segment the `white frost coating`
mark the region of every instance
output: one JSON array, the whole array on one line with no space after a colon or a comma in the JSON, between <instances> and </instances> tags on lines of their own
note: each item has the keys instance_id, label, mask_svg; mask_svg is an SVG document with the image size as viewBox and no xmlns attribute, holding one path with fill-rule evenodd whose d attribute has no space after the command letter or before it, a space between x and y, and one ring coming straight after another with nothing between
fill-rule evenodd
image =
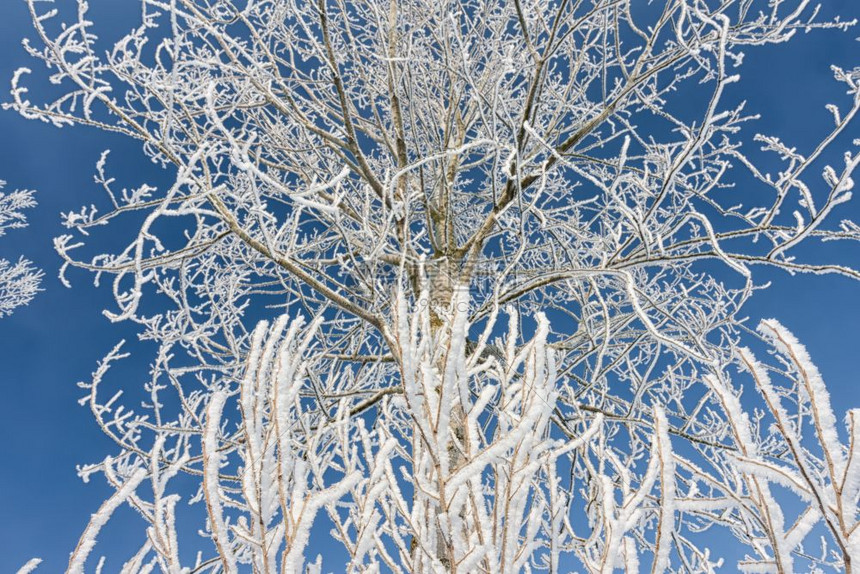
<instances>
[{"instance_id":1,"label":"white frost coating","mask_svg":"<svg viewBox=\"0 0 860 574\"><path fill-rule=\"evenodd\" d=\"M711 388L718 396L726 412L727 418L735 435L735 441L739 449L745 454L755 456L757 447L752 435L749 417L742 407L739 396L735 392L731 385L713 374L706 374L705 379Z\"/></svg>"},{"instance_id":2,"label":"white frost coating","mask_svg":"<svg viewBox=\"0 0 860 574\"><path fill-rule=\"evenodd\" d=\"M209 518L212 530L213 541L218 549L224 569L230 574L237 573L236 559L233 553L230 538L222 509L219 474L221 465L221 457L218 447L218 435L222 412L227 399L227 393L223 391L216 391L211 398L207 409L205 434L203 440L204 474L203 482Z\"/></svg>"},{"instance_id":3,"label":"white frost coating","mask_svg":"<svg viewBox=\"0 0 860 574\"><path fill-rule=\"evenodd\" d=\"M802 477L791 469L768 461L737 456L732 458L735 467L743 472L758 476L772 483L778 484L789 489L797 496L805 501L810 502L814 501L814 494Z\"/></svg>"},{"instance_id":4,"label":"white frost coating","mask_svg":"<svg viewBox=\"0 0 860 574\"><path fill-rule=\"evenodd\" d=\"M669 566L669 559L675 527L676 499L675 486L675 467L668 430L668 422L663 408L655 407L655 414L656 430L654 437L657 452L651 454L652 460L656 456L660 467L661 499L659 510L659 519L656 543L657 547L652 568L652 573L661 573L667 570Z\"/></svg>"},{"instance_id":5,"label":"white frost coating","mask_svg":"<svg viewBox=\"0 0 860 574\"><path fill-rule=\"evenodd\" d=\"M830 401L830 397L817 366L812 362L806 349L791 332L774 319L761 321L757 330L772 343L777 351L789 358L798 370L802 381L805 385L810 398L815 427L834 477L843 475L845 463L843 452L836 428L836 419Z\"/></svg>"},{"instance_id":6,"label":"white frost coating","mask_svg":"<svg viewBox=\"0 0 860 574\"><path fill-rule=\"evenodd\" d=\"M287 553L284 557L282 567L284 572L299 572L304 560L304 550L310 536L310 530L317 512L324 506L333 504L343 497L361 478L360 473L351 473L335 485L323 491L316 492L314 497L304 501L296 500L293 513L293 518L296 523Z\"/></svg>"},{"instance_id":7,"label":"white frost coating","mask_svg":"<svg viewBox=\"0 0 860 574\"><path fill-rule=\"evenodd\" d=\"M151 541L148 539L136 554L126 561L119 574L141 574L152 570L152 566L148 567L144 563L144 561L152 549ZM180 574L183 574L180 570Z\"/></svg>"},{"instance_id":8,"label":"white frost coating","mask_svg":"<svg viewBox=\"0 0 860 574\"><path fill-rule=\"evenodd\" d=\"M638 574L640 571L639 559L635 541L630 537L625 537L623 546L624 560L624 569L626 574Z\"/></svg>"},{"instance_id":9,"label":"white frost coating","mask_svg":"<svg viewBox=\"0 0 860 574\"><path fill-rule=\"evenodd\" d=\"M817 509L813 507L808 507L795 521L790 530L786 533L785 542L787 548L795 549L800 545L812 529L818 522L821 516Z\"/></svg>"},{"instance_id":10,"label":"white frost coating","mask_svg":"<svg viewBox=\"0 0 860 574\"><path fill-rule=\"evenodd\" d=\"M29 574L34 571L35 571L38 566L42 561L40 558L34 558L29 560L26 564L19 569L16 574Z\"/></svg>"},{"instance_id":11,"label":"white frost coating","mask_svg":"<svg viewBox=\"0 0 860 574\"><path fill-rule=\"evenodd\" d=\"M105 525L115 510L131 496L137 487L147 477L147 471L141 467L135 471L109 499L103 503L99 509L92 517L70 558L68 569L69 574L83 574L86 560L96 543L96 539L100 531ZM110 464L109 460L104 464Z\"/></svg>"},{"instance_id":12,"label":"white frost coating","mask_svg":"<svg viewBox=\"0 0 860 574\"><path fill-rule=\"evenodd\" d=\"M849 445L847 462L841 486L842 495L849 504L846 505L846 521L850 524L857 522L858 507L860 496L860 409L850 409L846 416L846 425L849 437Z\"/></svg>"}]
</instances>

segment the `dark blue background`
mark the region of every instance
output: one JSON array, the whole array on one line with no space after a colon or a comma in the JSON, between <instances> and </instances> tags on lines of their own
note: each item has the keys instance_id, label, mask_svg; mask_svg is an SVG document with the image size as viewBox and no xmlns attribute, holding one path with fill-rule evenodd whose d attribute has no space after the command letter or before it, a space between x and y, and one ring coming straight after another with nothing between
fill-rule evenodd
<instances>
[{"instance_id":1,"label":"dark blue background","mask_svg":"<svg viewBox=\"0 0 860 574\"><path fill-rule=\"evenodd\" d=\"M37 188L39 207L29 213L30 228L13 232L0 241L0 257L13 258L22 253L46 270L43 293L30 305L0 322L0 467L0 572L13 572L34 555L45 559L41 572L61 572L88 518L109 493L100 478L85 486L76 476L75 464L100 460L113 447L102 435L87 409L76 404L81 394L75 382L87 379L99 360L120 338L133 338L135 331L127 325L111 324L100 312L112 305L106 287L95 288L86 274L72 273L73 289L65 289L56 278L60 262L52 247L52 238L64 232L58 214L105 199L91 177L100 153L106 146L113 150L109 167L121 187L159 181L160 175L134 144L84 127L58 129L0 111L0 178L8 180L8 189ZM741 84L734 88L750 101L747 110L764 114L753 130L777 134L805 154L832 124L824 105L831 101L847 106L841 85L832 80L831 62L848 69L860 64L856 26L850 33L816 32L801 34L787 45L747 49ZM789 276L757 268L759 279L773 279L773 288L757 295L747 309L753 326L763 317L776 316L805 343L829 384L840 419L848 407L860 405L856 372L860 350L860 284L840 277ZM24 1L4 0L0 4L0 80L7 83L18 66L32 67L35 73L30 85L44 86L45 69L27 57L19 43L23 35L34 37ZM110 39L132 28L141 10L136 0L91 0L91 15L101 36ZM148 355L140 353L114 373L124 384L138 388L147 377ZM860 267L859 246L834 243L817 252L815 258ZM860 132L857 121L825 159L841 168L841 153ZM860 2L827 0L825 12L860 17ZM860 221L860 197L837 210L833 219L852 218ZM107 545L130 549L120 529L108 530L101 538ZM71 7L71 0L59 0L58 7ZM132 525L120 515L118 525ZM809 181L819 183L816 169Z\"/></svg>"}]
</instances>

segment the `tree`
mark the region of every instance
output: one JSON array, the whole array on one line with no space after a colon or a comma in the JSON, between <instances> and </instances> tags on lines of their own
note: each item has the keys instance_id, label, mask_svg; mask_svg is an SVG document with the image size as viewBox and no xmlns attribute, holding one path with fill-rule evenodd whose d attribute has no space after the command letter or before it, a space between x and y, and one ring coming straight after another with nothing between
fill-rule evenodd
<instances>
[{"instance_id":1,"label":"tree","mask_svg":"<svg viewBox=\"0 0 860 574\"><path fill-rule=\"evenodd\" d=\"M16 263L0 258L0 318L10 315L16 308L28 304L38 292L42 276L42 272L35 268L29 260L22 257ZM21 228L27 226L26 217L20 210L33 207L36 203L31 190L17 190L7 194L0 192L0 237L4 236L7 230ZM5 182L0 181L0 190L5 186Z\"/></svg>"},{"instance_id":2,"label":"tree","mask_svg":"<svg viewBox=\"0 0 860 574\"><path fill-rule=\"evenodd\" d=\"M794 385L775 386L741 341L752 338L739 311L759 286L753 272L760 267L860 278L855 268L803 259L798 245L860 238L854 223L831 224L831 214L849 198L860 156L855 141L840 167L825 166L820 180L805 177L860 110L860 69L833 72L849 93L848 105L830 105L835 126L805 153L770 135L747 135L754 116L732 101L744 50L788 41L799 31L849 28L848 22L822 20L808 3L669 1L648 6L629 0L527 2L142 0L142 23L104 53L81 0L76 18L58 28L59 13L28 0L38 41L24 46L48 67L62 95L31 103L23 67L14 76L11 109L58 126L80 124L132 138L172 178L169 186L117 190L103 154L95 178L107 194L108 212L92 207L64 216L69 228L94 239L102 225L134 230L124 247L79 241L68 235L55 240L66 265L113 277L114 321L133 321L158 349L139 409L102 390L110 364L125 355L119 345L99 365L83 399L120 452L79 472L103 474L116 493L94 514L70 560L69 572L81 572L113 510L130 504L148 524L139 549L122 571L319 571L324 566L352 571L467 572L568 571L713 571L723 560L702 533L723 528L747 555L737 566L750 571L790 571L796 561L852 570L858 559L853 513L857 503L854 425L849 450L841 445L829 405L802 347L776 323L764 323L764 335L788 361L783 372ZM181 538L180 475L195 478L202 540ZM767 408L751 415L729 378L736 365L750 372ZM328 528L344 559L337 565L305 557L309 539ZM790 486L809 506L791 526L770 483ZM804 550L803 540L819 530L834 549L817 556ZM811 415L819 450L796 446ZM777 177L766 169L770 153L783 163Z\"/></svg>"}]
</instances>

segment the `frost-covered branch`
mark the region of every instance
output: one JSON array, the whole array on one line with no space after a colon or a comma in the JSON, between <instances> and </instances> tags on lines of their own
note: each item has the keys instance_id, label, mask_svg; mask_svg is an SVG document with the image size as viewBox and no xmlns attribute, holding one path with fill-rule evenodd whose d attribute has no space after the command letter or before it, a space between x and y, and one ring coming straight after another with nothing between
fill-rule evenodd
<instances>
[{"instance_id":1,"label":"frost-covered branch","mask_svg":"<svg viewBox=\"0 0 860 574\"><path fill-rule=\"evenodd\" d=\"M0 258L0 318L10 315L15 308L28 304L40 290L39 286L43 274L29 261L21 257L16 263ZM33 197L33 192L28 190L17 190L10 193L0 193L0 238L9 230L27 226L26 217L21 210L34 207L36 203ZM0 181L0 190L5 186L5 182Z\"/></svg>"}]
</instances>

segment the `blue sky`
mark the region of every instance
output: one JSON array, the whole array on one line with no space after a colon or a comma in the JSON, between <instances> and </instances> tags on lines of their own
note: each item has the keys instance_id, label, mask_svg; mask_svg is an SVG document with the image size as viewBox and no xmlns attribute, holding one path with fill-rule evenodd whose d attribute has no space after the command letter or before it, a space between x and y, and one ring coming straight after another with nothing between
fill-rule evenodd
<instances>
[{"instance_id":1,"label":"blue sky","mask_svg":"<svg viewBox=\"0 0 860 574\"><path fill-rule=\"evenodd\" d=\"M39 206L29 214L30 228L10 233L0 241L0 257L13 258L22 253L45 270L44 292L29 306L0 321L0 385L3 391L0 415L0 572L12 572L33 556L43 557L43 572L61 571L87 520L108 493L99 479L85 485L76 477L75 464L99 460L113 448L97 428L88 410L78 405L78 381L87 379L99 360L120 338L134 338L134 328L110 323L100 312L111 304L107 289L94 287L86 274L72 272L73 289L64 288L56 278L60 262L52 247L52 238L64 232L58 214L103 199L91 176L102 149L112 148L111 171L125 187L158 180L159 174L133 144L90 130L75 128L59 130L0 111L0 178L8 182L7 189L36 188ZM776 134L805 152L831 124L823 105L829 101L847 102L827 67L833 62L847 68L857 65L859 27L846 34L819 32L800 36L787 45L749 50L741 72L750 110L764 114L755 130ZM830 387L839 414L860 403L856 367L860 346L860 283L837 277L790 276L758 269L759 279L773 279L773 288L757 295L746 310L754 326L760 318L775 316L805 342ZM43 79L45 75L25 54L19 43L24 35L32 36L26 5L22 0L4 0L0 5L0 78L6 87L17 66L32 66ZM129 29L140 9L134 0L91 0L91 14L99 32L114 36ZM860 245L833 245L813 255L818 259L860 267ZM148 356L142 351L114 374L133 388L147 377ZM860 1L827 0L826 11L860 18ZM835 217L860 220L860 197L841 207ZM856 124L841 142L843 150L851 137L860 137L860 125ZM839 165L839 145L825 159ZM122 545L122 533L115 533L104 540ZM57 0L60 5L71 5L70 0Z\"/></svg>"}]
</instances>

